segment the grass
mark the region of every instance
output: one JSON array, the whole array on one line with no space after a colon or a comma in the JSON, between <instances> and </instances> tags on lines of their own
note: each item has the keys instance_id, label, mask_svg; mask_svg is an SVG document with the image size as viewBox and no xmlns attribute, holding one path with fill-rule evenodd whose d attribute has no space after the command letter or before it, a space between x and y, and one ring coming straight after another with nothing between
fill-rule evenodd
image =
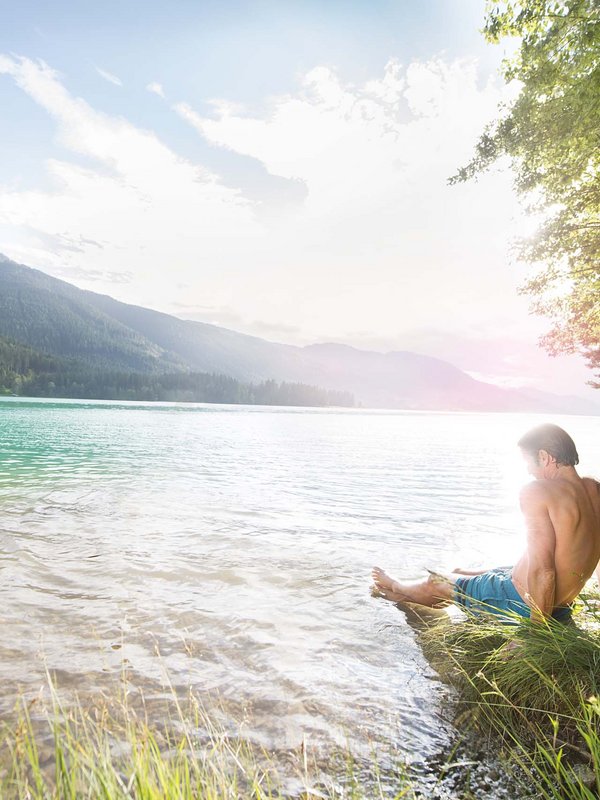
<instances>
[{"instance_id":1,"label":"grass","mask_svg":"<svg viewBox=\"0 0 600 800\"><path fill-rule=\"evenodd\" d=\"M116 696L99 695L86 705L76 699L65 706L50 676L45 694L32 700L18 699L15 720L0 729L0 799L7 800L198 800L279 800L291 796L304 800L414 800L417 794L402 764L381 768L375 752L369 760L354 758L349 749L327 754L324 762L304 744L292 751L272 753L251 744L242 726L227 730L216 722L218 708L209 714L193 691L182 702L171 687L159 714L124 682ZM442 677L459 689L461 728L467 719L474 727L499 737L507 756L518 765L525 784L544 800L592 800L600 795L600 608L597 597L585 596L573 625L533 624L523 619L518 626L505 626L493 618L435 624L421 633L424 650ZM439 769L441 774L461 765L449 763Z\"/></svg>"},{"instance_id":2,"label":"grass","mask_svg":"<svg viewBox=\"0 0 600 800\"><path fill-rule=\"evenodd\" d=\"M508 756L520 766L525 782L535 788L541 798L586 800L600 796L600 622L600 613L596 596L585 595L575 615L575 624L565 625L550 620L547 624L535 624L526 619L514 626L503 624L493 617L474 618L466 622L438 624L422 632L423 647L441 676L459 689L461 722L467 720L479 730L493 731L500 738Z\"/></svg>"},{"instance_id":3,"label":"grass","mask_svg":"<svg viewBox=\"0 0 600 800\"><path fill-rule=\"evenodd\" d=\"M348 751L336 753L328 759L329 773L325 773L303 744L298 750L287 754L287 764L275 764L271 754L250 744L241 730L227 732L215 722L191 692L183 709L174 691L168 700L161 724L150 723L144 704L135 710L125 694L118 699L101 698L84 709L80 701L63 708L56 688L49 679L49 701L19 699L15 723L4 725L0 738L0 797L4 800L20 799L27 800L132 800L243 800L279 800L285 797L355 800L414 798L402 766L383 777L374 758L367 770Z\"/></svg>"}]
</instances>

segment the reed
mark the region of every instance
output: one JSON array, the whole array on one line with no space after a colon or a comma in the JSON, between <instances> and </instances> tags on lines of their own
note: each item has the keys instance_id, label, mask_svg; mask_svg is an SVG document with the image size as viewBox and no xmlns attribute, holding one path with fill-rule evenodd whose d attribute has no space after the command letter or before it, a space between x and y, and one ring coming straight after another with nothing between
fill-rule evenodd
<instances>
[{"instance_id":1,"label":"reed","mask_svg":"<svg viewBox=\"0 0 600 800\"><path fill-rule=\"evenodd\" d=\"M600 793L600 616L596 596L589 594L583 598L575 614L575 624L564 625L550 620L545 625L522 620L515 626L503 624L491 616L450 624L439 624L424 631L422 635L424 648L442 677L459 689L461 721L469 720L477 729L491 730L500 737L509 758L520 766L524 782L534 787L541 798L596 799Z\"/></svg>"},{"instance_id":2,"label":"reed","mask_svg":"<svg viewBox=\"0 0 600 800\"><path fill-rule=\"evenodd\" d=\"M1 800L99 800L246 800L277 800L292 796L306 799L329 798L333 800L400 799L414 797L402 766L382 778L375 758L367 773L349 751L335 754L330 760L331 772L326 775L303 743L297 752L288 754L288 764L277 764L266 750L250 745L241 728L229 733L203 708L197 697L190 693L184 709L174 692L168 699L161 724L150 723L144 704L134 710L125 693L119 698L103 698L85 707L78 701L65 707L54 684L48 681L49 702L39 709L40 701L18 700L16 722L4 725L0 737L1 768L0 793Z\"/></svg>"}]
</instances>

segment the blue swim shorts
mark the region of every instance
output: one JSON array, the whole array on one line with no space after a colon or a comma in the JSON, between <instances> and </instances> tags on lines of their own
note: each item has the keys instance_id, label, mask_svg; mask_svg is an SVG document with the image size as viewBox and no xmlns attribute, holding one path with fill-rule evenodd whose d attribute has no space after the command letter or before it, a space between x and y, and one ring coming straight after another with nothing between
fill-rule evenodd
<instances>
[{"instance_id":1,"label":"blue swim shorts","mask_svg":"<svg viewBox=\"0 0 600 800\"><path fill-rule=\"evenodd\" d=\"M522 617L530 618L530 609L516 589L511 579L512 567L499 567L473 577L461 577L456 580L454 595L454 602L460 607L474 614L488 613L503 617L502 621L508 624L516 624L517 620L512 615L516 614ZM567 622L571 617L571 606L562 606L554 609L552 616L556 621Z\"/></svg>"}]
</instances>

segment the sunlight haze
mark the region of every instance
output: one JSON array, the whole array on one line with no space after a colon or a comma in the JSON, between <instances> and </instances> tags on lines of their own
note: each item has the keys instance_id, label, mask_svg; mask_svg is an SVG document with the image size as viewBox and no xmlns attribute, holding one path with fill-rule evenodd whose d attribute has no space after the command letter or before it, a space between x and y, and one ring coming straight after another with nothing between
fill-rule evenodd
<instances>
[{"instance_id":1,"label":"sunlight haze","mask_svg":"<svg viewBox=\"0 0 600 800\"><path fill-rule=\"evenodd\" d=\"M96 7L21 2L13 25L0 33L0 101L4 109L0 145L7 156L0 168L0 250L13 259L88 289L125 301L292 345L334 341L374 350L408 350L443 358L487 382L582 395L591 376L576 357L549 358L535 343L549 323L529 315L527 299L517 294L527 271L511 259L511 242L530 227L514 195L508 165L468 184L449 187L446 180L469 159L480 132L519 87L505 87L497 72L504 50L482 40L484 2L456 2L284 3L141 3L137 0L123 8L112 1Z\"/></svg>"}]
</instances>

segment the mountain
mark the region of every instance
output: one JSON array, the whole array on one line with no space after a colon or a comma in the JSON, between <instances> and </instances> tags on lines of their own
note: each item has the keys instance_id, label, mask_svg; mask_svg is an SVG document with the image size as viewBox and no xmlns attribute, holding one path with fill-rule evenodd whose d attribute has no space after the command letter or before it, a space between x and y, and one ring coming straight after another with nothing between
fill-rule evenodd
<instances>
[{"instance_id":1,"label":"mountain","mask_svg":"<svg viewBox=\"0 0 600 800\"><path fill-rule=\"evenodd\" d=\"M117 320L104 313L85 297L87 293L65 282L53 278L40 271L25 267L2 257L0 261L0 335L48 354L63 358L75 358L94 366L147 371L185 368L185 364L159 346Z\"/></svg>"},{"instance_id":2,"label":"mountain","mask_svg":"<svg viewBox=\"0 0 600 800\"><path fill-rule=\"evenodd\" d=\"M91 366L120 368L143 372L188 371L221 372L242 380L260 380L278 377L283 380L300 380L303 373L301 348L273 344L261 339L203 323L184 320L156 311L119 302L110 297L79 289L70 284L0 256L0 335L28 345L44 352L60 357L81 359Z\"/></svg>"},{"instance_id":3,"label":"mountain","mask_svg":"<svg viewBox=\"0 0 600 800\"><path fill-rule=\"evenodd\" d=\"M476 380L446 361L403 351L383 353L365 351L335 343L300 347L275 343L209 324L182 319L160 312L120 302L110 297L85 290L0 256L0 335L44 354L100 371L119 370L139 374L158 375L195 372L223 374L242 382L275 381L295 382L353 394L358 402L369 407L443 410L510 411L548 411L562 413L600 413L600 408L584 400L522 390L505 389Z\"/></svg>"},{"instance_id":4,"label":"mountain","mask_svg":"<svg viewBox=\"0 0 600 800\"><path fill-rule=\"evenodd\" d=\"M0 336L0 395L23 395L31 397L58 397L179 402L197 402L294 406L333 406L352 407L356 405L353 395L349 392L330 390L299 383L280 382L271 380L254 383L242 382L224 374L185 371L161 373L136 372L111 369L90 368L81 360L60 358L42 353L24 344Z\"/></svg>"}]
</instances>

